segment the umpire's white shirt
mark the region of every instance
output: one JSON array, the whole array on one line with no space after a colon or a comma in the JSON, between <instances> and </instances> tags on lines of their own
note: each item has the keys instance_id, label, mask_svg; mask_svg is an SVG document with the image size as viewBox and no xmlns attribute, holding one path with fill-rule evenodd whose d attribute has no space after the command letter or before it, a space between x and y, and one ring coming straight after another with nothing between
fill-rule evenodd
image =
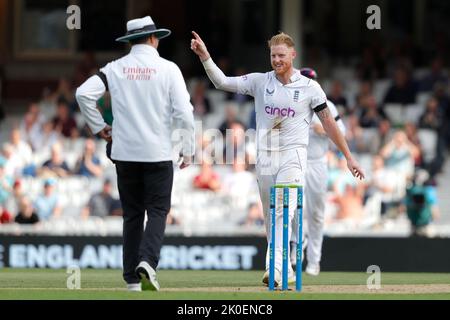
<instances>
[{"instance_id":1,"label":"umpire's white shirt","mask_svg":"<svg viewBox=\"0 0 450 320\"><path fill-rule=\"evenodd\" d=\"M113 115L114 119L112 127L112 147L111 158L115 160L137 162L152 162L169 161L173 159L172 144L172 119L184 130L182 151L184 155L194 155L194 125L193 110L182 74L176 64L160 57L156 49L151 46L143 44L133 46L130 53L126 56L110 63L100 70L106 77L111 97ZM88 79L76 92L76 96L80 109L93 133L98 134L106 125L100 113L96 108L96 102L106 91L105 83L96 75Z\"/></svg>"}]
</instances>

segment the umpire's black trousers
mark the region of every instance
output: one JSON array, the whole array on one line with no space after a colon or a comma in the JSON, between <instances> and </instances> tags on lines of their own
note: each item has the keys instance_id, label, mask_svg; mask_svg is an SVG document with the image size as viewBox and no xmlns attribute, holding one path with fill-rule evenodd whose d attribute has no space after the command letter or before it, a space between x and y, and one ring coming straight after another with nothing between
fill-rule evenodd
<instances>
[{"instance_id":1,"label":"umpire's black trousers","mask_svg":"<svg viewBox=\"0 0 450 320\"><path fill-rule=\"evenodd\" d=\"M118 187L123 210L123 256L124 280L128 283L138 283L139 279L135 274L135 269L140 261L146 261L156 270L159 261L161 248L164 236L167 215L170 209L171 203L171 194L173 182L173 166L172 161L153 163L129 162L115 161L118 179ZM147 211L147 221L144 232L143 226L145 211Z\"/></svg>"}]
</instances>

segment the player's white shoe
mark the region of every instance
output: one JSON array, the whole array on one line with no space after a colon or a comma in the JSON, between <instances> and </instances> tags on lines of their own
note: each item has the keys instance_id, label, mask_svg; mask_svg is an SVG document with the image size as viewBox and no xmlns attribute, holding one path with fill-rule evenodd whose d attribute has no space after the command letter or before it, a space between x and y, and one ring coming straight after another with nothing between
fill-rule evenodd
<instances>
[{"instance_id":1,"label":"player's white shoe","mask_svg":"<svg viewBox=\"0 0 450 320\"><path fill-rule=\"evenodd\" d=\"M147 291L158 291L160 290L160 286L157 280L156 276L156 272L147 262L143 261L141 262L140 262L136 269L136 273L137 275L141 280L142 290Z\"/></svg>"},{"instance_id":2,"label":"player's white shoe","mask_svg":"<svg viewBox=\"0 0 450 320\"><path fill-rule=\"evenodd\" d=\"M131 292L140 292L142 291L141 284L142 283L135 283L131 284L127 284L127 290Z\"/></svg>"},{"instance_id":3,"label":"player's white shoe","mask_svg":"<svg viewBox=\"0 0 450 320\"><path fill-rule=\"evenodd\" d=\"M305 270L305 272L309 275L314 276L318 276L320 272L320 265L318 264L311 264L309 262Z\"/></svg>"},{"instance_id":4,"label":"player's white shoe","mask_svg":"<svg viewBox=\"0 0 450 320\"><path fill-rule=\"evenodd\" d=\"M281 282L281 273L276 269L275 268L274 286L277 287ZM269 286L269 272L268 270L264 273L262 281L266 286Z\"/></svg>"},{"instance_id":5,"label":"player's white shoe","mask_svg":"<svg viewBox=\"0 0 450 320\"><path fill-rule=\"evenodd\" d=\"M290 268L288 272L288 285L291 285L295 284L296 279L295 274L292 268ZM275 287L277 287L282 283L282 279L281 274L276 268L275 273ZM269 286L269 271L266 271L263 276L262 282L267 286Z\"/></svg>"}]
</instances>

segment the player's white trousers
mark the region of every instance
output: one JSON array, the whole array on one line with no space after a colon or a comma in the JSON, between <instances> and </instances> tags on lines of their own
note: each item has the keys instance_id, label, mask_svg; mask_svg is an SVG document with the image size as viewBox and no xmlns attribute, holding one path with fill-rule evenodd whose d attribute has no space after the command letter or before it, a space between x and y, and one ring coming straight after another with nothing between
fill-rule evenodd
<instances>
[{"instance_id":1,"label":"player's white trousers","mask_svg":"<svg viewBox=\"0 0 450 320\"><path fill-rule=\"evenodd\" d=\"M308 263L319 264L321 259L322 251L325 206L327 189L328 172L327 163L324 161L318 160L316 161L308 160L308 169L306 173L306 183L304 191L304 216L307 220L307 231L308 243L306 252Z\"/></svg>"},{"instance_id":2,"label":"player's white trousers","mask_svg":"<svg viewBox=\"0 0 450 320\"><path fill-rule=\"evenodd\" d=\"M259 151L257 159L256 167L259 190L265 217L265 223L268 246L266 257L266 270L269 270L269 246L271 234L270 221L270 188L277 184L304 185L306 168L307 163L306 159L307 157L306 148L298 148L289 150L277 152ZM282 268L283 228L282 218L283 206L281 201L283 192L282 189L278 189L276 199L276 221L275 250L275 268L281 272ZM297 194L297 189L290 189L289 200L289 224L290 226L296 210ZM291 237L291 228L288 228L289 232L289 240ZM290 255L288 245L288 258ZM289 263L290 269L292 269L290 261Z\"/></svg>"}]
</instances>

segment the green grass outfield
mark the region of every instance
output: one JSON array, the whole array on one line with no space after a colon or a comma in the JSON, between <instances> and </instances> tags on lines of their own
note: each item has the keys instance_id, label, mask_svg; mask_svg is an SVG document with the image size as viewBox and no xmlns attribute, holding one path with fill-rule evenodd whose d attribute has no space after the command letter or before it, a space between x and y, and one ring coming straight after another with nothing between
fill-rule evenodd
<instances>
[{"instance_id":1,"label":"green grass outfield","mask_svg":"<svg viewBox=\"0 0 450 320\"><path fill-rule=\"evenodd\" d=\"M323 272L317 277L303 276L304 291L300 293L294 291L284 292L268 292L266 288L262 286L261 279L263 272L251 271L173 271L165 270L159 271L158 276L162 288L161 292L145 292L131 293L126 291L120 270L81 270L81 290L68 290L66 284L68 275L65 270L17 269L0 269L0 299L12 299L16 300L29 299L59 299L84 299L88 300L105 299L137 299L204 300L236 300L240 299L255 300L293 299L297 300L318 299L450 299L450 274L414 273L381 273L381 280L382 287L380 291L369 291L366 286L367 279L369 275L365 273Z\"/></svg>"}]
</instances>

